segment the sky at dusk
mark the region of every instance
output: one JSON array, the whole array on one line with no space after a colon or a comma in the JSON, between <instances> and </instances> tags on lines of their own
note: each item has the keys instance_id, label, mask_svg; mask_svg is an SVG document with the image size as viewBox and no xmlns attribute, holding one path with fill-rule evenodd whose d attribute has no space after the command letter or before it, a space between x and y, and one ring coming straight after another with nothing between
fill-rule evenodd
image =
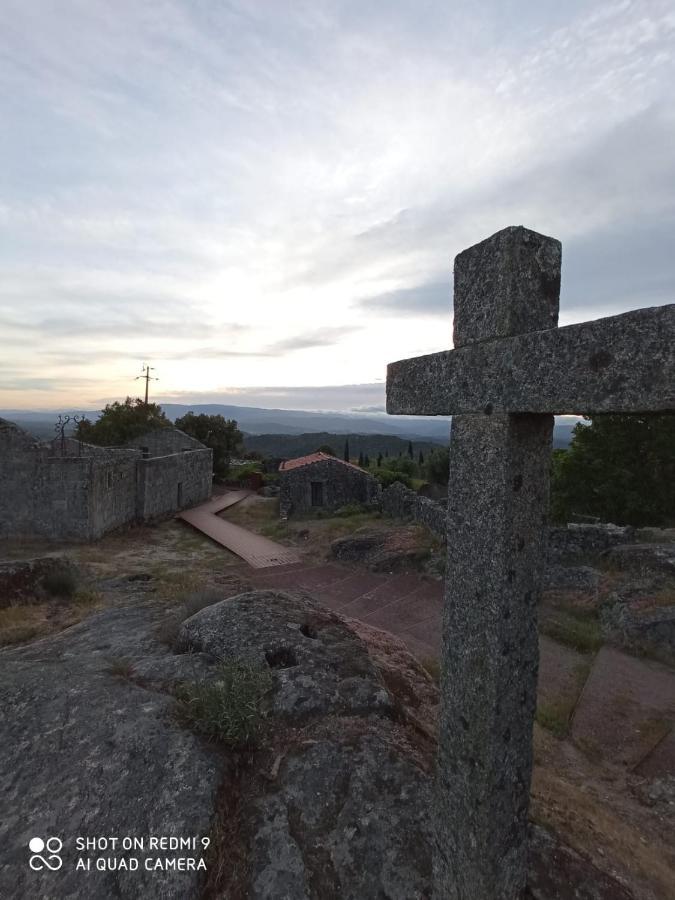
<instances>
[{"instance_id":1,"label":"sky at dusk","mask_svg":"<svg viewBox=\"0 0 675 900\"><path fill-rule=\"evenodd\" d=\"M375 410L383 407L386 362L451 347L452 260L459 251L510 224L522 224L563 240L561 325L675 300L675 7L671 0L605 2L498 0L492 2L217 0L2 0L0 21L0 408L94 407L141 389L133 380L146 360L157 369L156 396L176 402L216 402L310 409Z\"/></svg>"}]
</instances>

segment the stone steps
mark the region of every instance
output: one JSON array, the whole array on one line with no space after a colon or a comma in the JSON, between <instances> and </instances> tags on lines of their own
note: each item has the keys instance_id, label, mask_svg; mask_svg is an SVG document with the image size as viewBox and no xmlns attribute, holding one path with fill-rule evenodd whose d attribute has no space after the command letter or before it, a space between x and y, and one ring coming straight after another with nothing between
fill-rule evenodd
<instances>
[{"instance_id":1,"label":"stone steps","mask_svg":"<svg viewBox=\"0 0 675 900\"><path fill-rule=\"evenodd\" d=\"M675 674L665 666L632 657L611 648L602 648L595 658L579 653L543 635L540 639L540 663L538 691L540 709L548 715L556 716L566 736L587 752L605 757L643 774L675 774ZM443 584L415 574L379 574L333 563L313 565L302 562L270 569L240 571L241 577L255 588L304 589L330 609L400 637L417 658L427 664L438 660L441 648Z\"/></svg>"}]
</instances>

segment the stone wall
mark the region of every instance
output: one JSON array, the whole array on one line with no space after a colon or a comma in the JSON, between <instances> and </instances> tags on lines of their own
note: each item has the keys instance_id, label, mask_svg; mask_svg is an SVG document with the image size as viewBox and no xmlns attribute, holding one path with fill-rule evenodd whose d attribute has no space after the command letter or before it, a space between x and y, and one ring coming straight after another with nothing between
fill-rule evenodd
<instances>
[{"instance_id":1,"label":"stone wall","mask_svg":"<svg viewBox=\"0 0 675 900\"><path fill-rule=\"evenodd\" d=\"M91 537L96 539L109 531L134 521L136 512L137 471L140 455L140 451L115 451L106 456L97 458L92 467L90 483Z\"/></svg>"},{"instance_id":2,"label":"stone wall","mask_svg":"<svg viewBox=\"0 0 675 900\"><path fill-rule=\"evenodd\" d=\"M379 495L379 484L374 477L352 465L348 465L336 459L329 458L288 470L280 470L280 512L282 516L312 512L319 508L334 509L353 503L368 504L377 502ZM323 504L319 507L312 505L312 483L321 483L323 487Z\"/></svg>"},{"instance_id":3,"label":"stone wall","mask_svg":"<svg viewBox=\"0 0 675 900\"><path fill-rule=\"evenodd\" d=\"M168 455L185 451L200 450L205 449L202 443L173 426L150 430L127 444L127 446L146 451L149 457L163 457Z\"/></svg>"},{"instance_id":4,"label":"stone wall","mask_svg":"<svg viewBox=\"0 0 675 900\"><path fill-rule=\"evenodd\" d=\"M598 556L619 544L626 544L634 540L635 530L628 526L618 526L606 523L596 524L581 524L571 523L564 526L554 526L549 529L548 542L548 559L550 563L580 563ZM397 481L381 493L381 508L384 515L419 522L442 538L446 538L446 504L441 504L420 496Z\"/></svg>"},{"instance_id":5,"label":"stone wall","mask_svg":"<svg viewBox=\"0 0 675 900\"><path fill-rule=\"evenodd\" d=\"M446 536L446 504L436 502L430 499L419 495L399 482L395 483L381 492L381 510L384 515L395 518L410 519L424 525L444 540Z\"/></svg>"},{"instance_id":6,"label":"stone wall","mask_svg":"<svg viewBox=\"0 0 675 900\"><path fill-rule=\"evenodd\" d=\"M107 532L138 520L155 519L210 498L212 482L212 452L176 429L163 429L165 439L154 442L153 447L180 447L179 451L143 460L141 448L100 448L67 438L62 456L60 440L41 444L12 423L0 419L0 539L18 539L38 536L51 540L86 541L99 538Z\"/></svg>"},{"instance_id":7,"label":"stone wall","mask_svg":"<svg viewBox=\"0 0 675 900\"><path fill-rule=\"evenodd\" d=\"M136 517L140 520L146 521L156 519L180 509L191 507L208 499L211 495L213 462L210 448L152 458L142 459L138 462L137 496Z\"/></svg>"},{"instance_id":8,"label":"stone wall","mask_svg":"<svg viewBox=\"0 0 675 900\"><path fill-rule=\"evenodd\" d=\"M549 529L548 552L549 561L553 563L574 562L583 562L598 556L611 548L620 544L629 543L634 540L635 530L629 526L617 526L609 523L599 524L583 524L571 523L564 526L554 526Z\"/></svg>"}]
</instances>

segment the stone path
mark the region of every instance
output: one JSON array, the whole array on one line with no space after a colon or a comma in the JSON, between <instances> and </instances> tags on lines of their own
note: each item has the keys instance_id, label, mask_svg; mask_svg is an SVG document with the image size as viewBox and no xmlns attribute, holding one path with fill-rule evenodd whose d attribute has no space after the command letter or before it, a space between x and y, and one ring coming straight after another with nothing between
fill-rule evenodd
<instances>
[{"instance_id":1,"label":"stone path","mask_svg":"<svg viewBox=\"0 0 675 900\"><path fill-rule=\"evenodd\" d=\"M666 666L633 657L608 647L602 648L595 658L577 652L545 636L540 636L539 702L573 712L569 735L574 742L603 757L645 774L675 775L675 673ZM315 566L300 563L269 570L241 573L253 588L302 588L330 609L392 633L403 639L412 653L427 664L438 660L441 642L443 583L415 574L379 574L334 563Z\"/></svg>"},{"instance_id":2,"label":"stone path","mask_svg":"<svg viewBox=\"0 0 675 900\"><path fill-rule=\"evenodd\" d=\"M239 502L253 492L242 490L229 492L192 509L179 513L177 517L203 533L243 559L254 568L265 568L298 563L301 559L296 552L253 532L220 518L217 513Z\"/></svg>"}]
</instances>

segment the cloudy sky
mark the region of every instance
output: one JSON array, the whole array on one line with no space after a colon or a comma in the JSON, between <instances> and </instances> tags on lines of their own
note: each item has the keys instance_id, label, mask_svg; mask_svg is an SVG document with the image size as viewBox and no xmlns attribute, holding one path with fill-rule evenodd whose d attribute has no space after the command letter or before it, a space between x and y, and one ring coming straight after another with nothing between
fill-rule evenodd
<instances>
[{"instance_id":1,"label":"cloudy sky","mask_svg":"<svg viewBox=\"0 0 675 900\"><path fill-rule=\"evenodd\" d=\"M451 346L452 259L457 252L509 224L523 224L563 240L562 324L675 300L675 7L671 0L601 2L530 0L230 0L1 0L0 16L0 408L88 407L132 393L143 360L150 360L161 380L154 388L164 399L334 409L379 407L386 362Z\"/></svg>"}]
</instances>

